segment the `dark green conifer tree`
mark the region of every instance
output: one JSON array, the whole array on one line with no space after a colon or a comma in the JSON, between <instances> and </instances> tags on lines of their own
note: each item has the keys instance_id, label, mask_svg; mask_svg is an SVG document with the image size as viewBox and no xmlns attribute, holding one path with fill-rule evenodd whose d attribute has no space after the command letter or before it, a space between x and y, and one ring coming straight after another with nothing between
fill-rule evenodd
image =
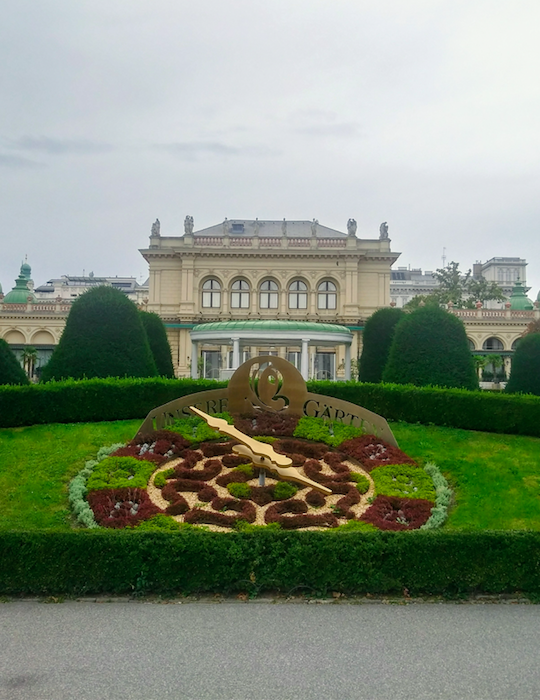
<instances>
[{"instance_id":1,"label":"dark green conifer tree","mask_svg":"<svg viewBox=\"0 0 540 700\"><path fill-rule=\"evenodd\" d=\"M23 385L29 383L28 377L11 349L5 340L0 339L0 385L5 384Z\"/></svg>"},{"instance_id":2,"label":"dark green conifer tree","mask_svg":"<svg viewBox=\"0 0 540 700\"><path fill-rule=\"evenodd\" d=\"M150 347L152 352L159 376L174 378L174 370L172 360L171 351L165 327L162 320L157 314L148 312L140 311L141 319L147 335Z\"/></svg>"},{"instance_id":3,"label":"dark green conifer tree","mask_svg":"<svg viewBox=\"0 0 540 700\"><path fill-rule=\"evenodd\" d=\"M41 381L57 380L68 378L77 379L99 377L142 377L157 376L157 371L146 333L136 306L120 291L111 287L101 286L90 290L82 295L73 303L62 337L49 362L42 370Z\"/></svg>"},{"instance_id":4,"label":"dark green conifer tree","mask_svg":"<svg viewBox=\"0 0 540 700\"><path fill-rule=\"evenodd\" d=\"M540 395L540 333L534 332L528 334L518 341L512 362L511 373L505 391L509 393L515 393L519 392Z\"/></svg>"},{"instance_id":5,"label":"dark green conifer tree","mask_svg":"<svg viewBox=\"0 0 540 700\"><path fill-rule=\"evenodd\" d=\"M464 325L460 320L440 307L426 305L405 316L396 328L387 364L383 373L383 381L401 384L462 388L473 390L478 389L478 381L472 355L469 349Z\"/></svg>"},{"instance_id":6,"label":"dark green conifer tree","mask_svg":"<svg viewBox=\"0 0 540 700\"><path fill-rule=\"evenodd\" d=\"M359 381L376 383L381 382L384 368L386 364L396 325L404 317L404 312L397 308L383 308L375 312L366 322L363 333L363 347L359 365Z\"/></svg>"}]
</instances>

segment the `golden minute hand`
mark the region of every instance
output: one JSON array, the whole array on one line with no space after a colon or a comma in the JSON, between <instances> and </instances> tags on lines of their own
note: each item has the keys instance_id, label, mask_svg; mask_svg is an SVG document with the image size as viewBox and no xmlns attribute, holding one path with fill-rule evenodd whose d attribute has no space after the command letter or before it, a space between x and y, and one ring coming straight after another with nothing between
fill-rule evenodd
<instances>
[{"instance_id":1,"label":"golden minute hand","mask_svg":"<svg viewBox=\"0 0 540 700\"><path fill-rule=\"evenodd\" d=\"M243 444L250 448L253 453L267 458L276 465L282 467L288 467L292 464L292 460L284 455L275 452L272 446L268 444L260 442L246 435L233 426L228 424L226 420L213 416L207 414L194 406L190 406L188 409L206 421L209 426L236 439Z\"/></svg>"}]
</instances>

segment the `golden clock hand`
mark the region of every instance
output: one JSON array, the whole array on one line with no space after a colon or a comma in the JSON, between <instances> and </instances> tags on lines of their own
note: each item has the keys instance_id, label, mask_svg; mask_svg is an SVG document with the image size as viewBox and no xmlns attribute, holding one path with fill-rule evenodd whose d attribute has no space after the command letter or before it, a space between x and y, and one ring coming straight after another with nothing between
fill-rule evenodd
<instances>
[{"instance_id":1,"label":"golden clock hand","mask_svg":"<svg viewBox=\"0 0 540 700\"><path fill-rule=\"evenodd\" d=\"M256 455L252 452L248 446L242 445L237 445L232 448L235 453L245 456L251 460L255 466L263 467L277 474L281 479L294 481L305 486L310 486L326 495L332 494L331 490L319 483L311 480L303 475L295 468L291 466L287 467L281 467L274 463L269 461L267 457Z\"/></svg>"},{"instance_id":2,"label":"golden clock hand","mask_svg":"<svg viewBox=\"0 0 540 700\"><path fill-rule=\"evenodd\" d=\"M250 448L254 454L266 457L278 466L283 467L287 467L292 464L292 460L284 455L275 452L271 445L257 441L243 433L233 426L228 424L226 420L213 416L207 414L194 406L189 406L190 411L204 419L210 427L237 439L242 443Z\"/></svg>"}]
</instances>

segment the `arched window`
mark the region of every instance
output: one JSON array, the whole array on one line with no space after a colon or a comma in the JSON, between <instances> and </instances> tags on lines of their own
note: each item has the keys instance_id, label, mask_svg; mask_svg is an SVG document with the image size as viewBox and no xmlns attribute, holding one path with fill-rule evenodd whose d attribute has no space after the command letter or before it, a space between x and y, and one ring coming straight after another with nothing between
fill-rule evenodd
<instances>
[{"instance_id":1,"label":"arched window","mask_svg":"<svg viewBox=\"0 0 540 700\"><path fill-rule=\"evenodd\" d=\"M267 280L262 283L260 287L260 309L278 309L278 287L277 283L271 280Z\"/></svg>"},{"instance_id":2,"label":"arched window","mask_svg":"<svg viewBox=\"0 0 540 700\"><path fill-rule=\"evenodd\" d=\"M330 281L324 281L319 284L317 289L318 293L318 309L337 309L337 289L335 284Z\"/></svg>"},{"instance_id":3,"label":"arched window","mask_svg":"<svg viewBox=\"0 0 540 700\"><path fill-rule=\"evenodd\" d=\"M290 309L307 309L307 286L302 280L294 280L289 287L289 300L288 305Z\"/></svg>"},{"instance_id":4,"label":"arched window","mask_svg":"<svg viewBox=\"0 0 540 700\"><path fill-rule=\"evenodd\" d=\"M231 307L236 309L240 308L245 309L249 308L250 304L250 288L248 282L244 280L237 280L232 284L231 301Z\"/></svg>"},{"instance_id":5,"label":"arched window","mask_svg":"<svg viewBox=\"0 0 540 700\"><path fill-rule=\"evenodd\" d=\"M483 344L482 349L489 351L502 351L504 346L502 342L498 338L494 337L489 337Z\"/></svg>"},{"instance_id":6,"label":"arched window","mask_svg":"<svg viewBox=\"0 0 540 700\"><path fill-rule=\"evenodd\" d=\"M221 305L221 286L218 280L214 279L208 279L203 283L202 290L202 306L205 308L219 308Z\"/></svg>"},{"instance_id":7,"label":"arched window","mask_svg":"<svg viewBox=\"0 0 540 700\"><path fill-rule=\"evenodd\" d=\"M475 349L475 345L473 341L471 339L467 338L469 350L474 351Z\"/></svg>"}]
</instances>

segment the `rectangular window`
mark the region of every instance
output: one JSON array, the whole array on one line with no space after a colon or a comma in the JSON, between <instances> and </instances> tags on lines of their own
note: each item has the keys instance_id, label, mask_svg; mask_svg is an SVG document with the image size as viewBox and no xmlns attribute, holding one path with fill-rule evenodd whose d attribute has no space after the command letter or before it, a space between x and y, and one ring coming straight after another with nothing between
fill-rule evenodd
<instances>
[{"instance_id":1,"label":"rectangular window","mask_svg":"<svg viewBox=\"0 0 540 700\"><path fill-rule=\"evenodd\" d=\"M219 379L219 372L221 365L221 355L220 351L202 350L203 368L203 378L210 379Z\"/></svg>"},{"instance_id":2,"label":"rectangular window","mask_svg":"<svg viewBox=\"0 0 540 700\"><path fill-rule=\"evenodd\" d=\"M315 354L314 363L315 379L320 379L335 380L335 352L319 352Z\"/></svg>"}]
</instances>

